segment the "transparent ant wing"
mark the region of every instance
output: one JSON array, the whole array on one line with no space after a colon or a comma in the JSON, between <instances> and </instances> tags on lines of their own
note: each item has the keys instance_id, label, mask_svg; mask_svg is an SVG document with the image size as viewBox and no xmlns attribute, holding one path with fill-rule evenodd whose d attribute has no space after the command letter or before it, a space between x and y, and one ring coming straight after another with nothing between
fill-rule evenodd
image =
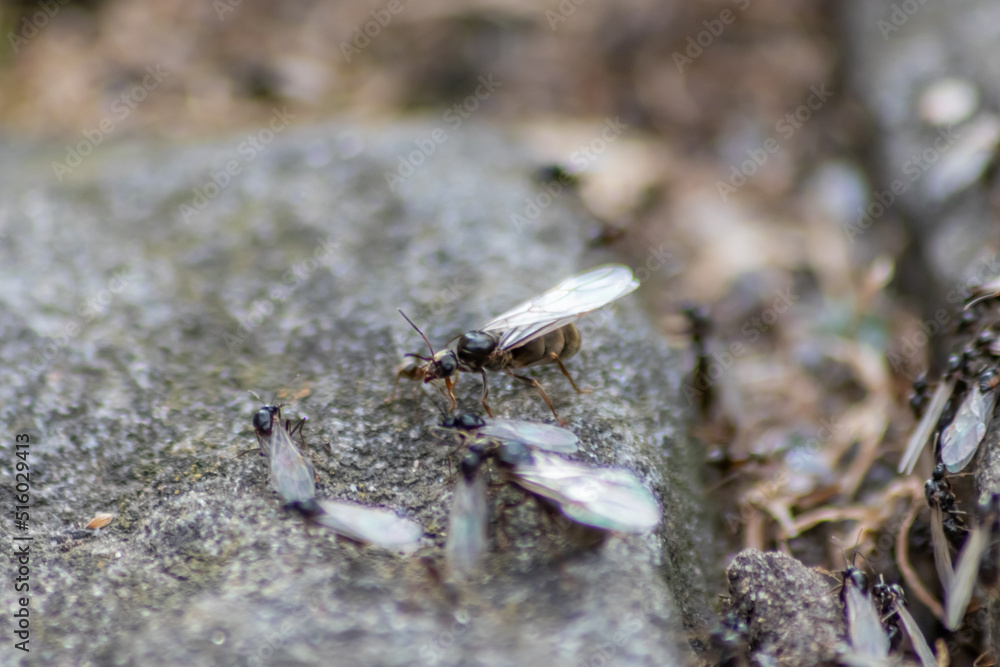
<instances>
[{"instance_id":1,"label":"transparent ant wing","mask_svg":"<svg viewBox=\"0 0 1000 667\"><path fill-rule=\"evenodd\" d=\"M661 521L661 510L652 495L632 472L618 469L594 468L541 451L533 451L529 457L523 457L512 466L513 482L528 491L554 502L567 517L578 523L605 530L635 533L651 530Z\"/></svg>"},{"instance_id":2,"label":"transparent ant wing","mask_svg":"<svg viewBox=\"0 0 1000 667\"><path fill-rule=\"evenodd\" d=\"M911 645L921 663L922 667L936 667L938 663L916 621L899 595L894 593L893 598L894 610L898 615L910 640Z\"/></svg>"},{"instance_id":3,"label":"transparent ant wing","mask_svg":"<svg viewBox=\"0 0 1000 667\"><path fill-rule=\"evenodd\" d=\"M946 592L952 589L954 577L954 569L951 557L950 546L944 531L943 522L943 512L940 507L932 506L931 511L931 536L936 569L943 588Z\"/></svg>"},{"instance_id":4,"label":"transparent ant wing","mask_svg":"<svg viewBox=\"0 0 1000 667\"><path fill-rule=\"evenodd\" d=\"M366 542L392 549L403 549L415 546L424 533L420 525L389 510L330 500L315 501L324 512L311 517L313 521L333 530L339 534L359 542Z\"/></svg>"},{"instance_id":5,"label":"transparent ant wing","mask_svg":"<svg viewBox=\"0 0 1000 667\"><path fill-rule=\"evenodd\" d=\"M1000 494L995 494L991 498L982 500L977 508L977 521L975 526L970 532L962 548L956 568L952 591L946 591L946 611L945 626L950 630L956 630L963 619L974 590L977 576L985 572L994 576L997 564L989 561L995 557L996 551L993 544L1000 534Z\"/></svg>"},{"instance_id":6,"label":"transparent ant wing","mask_svg":"<svg viewBox=\"0 0 1000 667\"><path fill-rule=\"evenodd\" d=\"M463 461L461 473L457 477L455 484L445 551L447 562L452 570L464 576L473 570L481 556L487 549L488 510L485 477L479 473L479 457L475 457L471 465L467 464L468 458Z\"/></svg>"},{"instance_id":7,"label":"transparent ant wing","mask_svg":"<svg viewBox=\"0 0 1000 667\"><path fill-rule=\"evenodd\" d=\"M951 590L946 591L946 611L945 626L950 630L956 630L964 617L973 593L977 573L979 569L981 558L988 544L989 534L989 528L977 524L970 532L959 557Z\"/></svg>"},{"instance_id":8,"label":"transparent ant wing","mask_svg":"<svg viewBox=\"0 0 1000 667\"><path fill-rule=\"evenodd\" d=\"M499 442L516 442L538 449L563 453L572 453L578 450L579 438L569 430L549 424L510 419L473 417L464 413L446 419L438 426L440 430L457 433L464 437L474 440L493 440Z\"/></svg>"},{"instance_id":9,"label":"transparent ant wing","mask_svg":"<svg viewBox=\"0 0 1000 667\"><path fill-rule=\"evenodd\" d=\"M869 591L863 586L864 576L852 566L845 571L841 595L845 608L845 616L850 644L858 656L881 658L888 657L890 646L889 638L881 622L880 616Z\"/></svg>"},{"instance_id":10,"label":"transparent ant wing","mask_svg":"<svg viewBox=\"0 0 1000 667\"><path fill-rule=\"evenodd\" d=\"M635 290L639 285L629 268L623 265L605 265L567 279L546 292L496 317L480 330L499 336L498 349L513 349L573 322L580 317L613 301Z\"/></svg>"},{"instance_id":11,"label":"transparent ant wing","mask_svg":"<svg viewBox=\"0 0 1000 667\"><path fill-rule=\"evenodd\" d=\"M564 453L575 453L578 448L579 438L573 433L567 429L548 424L508 419L487 419L485 425L478 430L478 436L487 438L507 441L520 442L536 449Z\"/></svg>"},{"instance_id":12,"label":"transparent ant wing","mask_svg":"<svg viewBox=\"0 0 1000 667\"><path fill-rule=\"evenodd\" d=\"M984 395L977 382L973 384L968 393L963 399L953 420L943 432L941 438L941 461L951 473L956 473L965 468L975 455L988 427L996 400L996 391L987 391Z\"/></svg>"},{"instance_id":13,"label":"transparent ant wing","mask_svg":"<svg viewBox=\"0 0 1000 667\"><path fill-rule=\"evenodd\" d=\"M279 423L273 428L268 447L270 468L270 479L274 488L286 502L306 501L316 496L314 467L305 457L293 441L288 427Z\"/></svg>"},{"instance_id":14,"label":"transparent ant wing","mask_svg":"<svg viewBox=\"0 0 1000 667\"><path fill-rule=\"evenodd\" d=\"M910 438L905 452L900 461L898 472L910 474L915 466L920 454L925 446L938 422L944 409L954 390L956 382L955 378L948 378L941 382L936 389L924 414Z\"/></svg>"}]
</instances>

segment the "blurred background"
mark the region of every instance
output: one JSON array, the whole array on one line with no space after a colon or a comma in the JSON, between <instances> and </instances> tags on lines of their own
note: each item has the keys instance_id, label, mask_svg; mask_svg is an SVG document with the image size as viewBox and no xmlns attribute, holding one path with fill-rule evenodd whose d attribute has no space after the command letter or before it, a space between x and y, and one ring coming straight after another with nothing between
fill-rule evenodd
<instances>
[{"instance_id":1,"label":"blurred background","mask_svg":"<svg viewBox=\"0 0 1000 667\"><path fill-rule=\"evenodd\" d=\"M415 118L439 120L455 142L481 124L514 128L537 159L541 181L571 188L592 243L610 247L632 267L652 270L644 298L661 329L709 378L693 376L683 398L699 420L693 427L706 445L707 483L730 503L719 512L718 536L727 554L747 546L787 551L810 565L842 569L841 549L857 545L874 569L907 585L911 606L930 640L944 639L955 664L969 664L981 653L985 624L953 635L937 619L941 595L929 554L928 512L922 498L929 457L909 479L894 472L914 422L908 403L912 382L930 368L932 386L949 350L963 299L974 286L998 274L995 163L999 138L996 3L805 2L792 0L716 0L704 2L557 0L530 2L247 0L44 2L3 3L0 18L6 48L0 50L0 132L6 141L50 145L56 160L128 140L183 143L263 128L278 112L298 126L331 120L375 126ZM898 541L903 538L913 561L900 563ZM692 342L692 319L702 333Z\"/></svg>"}]
</instances>

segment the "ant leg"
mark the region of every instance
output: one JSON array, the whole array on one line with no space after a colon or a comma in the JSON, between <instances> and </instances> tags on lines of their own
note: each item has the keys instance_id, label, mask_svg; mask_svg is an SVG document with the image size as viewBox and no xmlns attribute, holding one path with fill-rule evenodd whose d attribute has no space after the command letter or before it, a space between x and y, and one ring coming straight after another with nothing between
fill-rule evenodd
<instances>
[{"instance_id":1,"label":"ant leg","mask_svg":"<svg viewBox=\"0 0 1000 667\"><path fill-rule=\"evenodd\" d=\"M508 373L511 377L537 389L548 406L553 413L554 417L561 426L567 426L569 423L561 419L556 412L554 406L542 387L540 383L533 379L525 376L520 376L508 371Z\"/></svg>"},{"instance_id":2,"label":"ant leg","mask_svg":"<svg viewBox=\"0 0 1000 667\"><path fill-rule=\"evenodd\" d=\"M404 371L399 371L396 376L392 391L385 401L387 403L391 403L395 401L399 383L400 379L404 374Z\"/></svg>"},{"instance_id":3,"label":"ant leg","mask_svg":"<svg viewBox=\"0 0 1000 667\"><path fill-rule=\"evenodd\" d=\"M452 476L451 465L451 461L452 457L456 455L466 444L464 439L446 455L446 459L448 464L448 480L450 483Z\"/></svg>"},{"instance_id":4,"label":"ant leg","mask_svg":"<svg viewBox=\"0 0 1000 667\"><path fill-rule=\"evenodd\" d=\"M445 378L445 384L448 396L450 400L452 410L455 410L457 407L457 400L452 390L452 389L457 383L457 376L455 380L453 380L450 378Z\"/></svg>"},{"instance_id":5,"label":"ant leg","mask_svg":"<svg viewBox=\"0 0 1000 667\"><path fill-rule=\"evenodd\" d=\"M550 352L549 357L558 364L558 366L563 375L568 379L577 393L582 394L588 394L593 392L593 389L588 388L582 389L578 387L563 363L559 356L552 352Z\"/></svg>"},{"instance_id":6,"label":"ant leg","mask_svg":"<svg viewBox=\"0 0 1000 667\"><path fill-rule=\"evenodd\" d=\"M480 370L482 376L483 390L481 398L481 402L489 417L493 418L494 416L487 402L488 394L489 396L488 384L485 369Z\"/></svg>"},{"instance_id":7,"label":"ant leg","mask_svg":"<svg viewBox=\"0 0 1000 667\"><path fill-rule=\"evenodd\" d=\"M294 435L297 430L300 436L300 441L303 447L305 447L304 438L303 436L304 426L306 419L304 418L299 422L289 431L289 435Z\"/></svg>"}]
</instances>

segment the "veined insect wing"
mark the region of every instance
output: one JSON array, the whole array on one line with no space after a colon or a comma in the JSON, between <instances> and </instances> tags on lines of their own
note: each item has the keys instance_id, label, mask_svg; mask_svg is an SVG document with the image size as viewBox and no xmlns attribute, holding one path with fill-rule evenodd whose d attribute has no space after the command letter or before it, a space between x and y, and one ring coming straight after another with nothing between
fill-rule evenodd
<instances>
[{"instance_id":1,"label":"veined insect wing","mask_svg":"<svg viewBox=\"0 0 1000 667\"><path fill-rule=\"evenodd\" d=\"M652 495L631 472L624 470L593 468L576 462L568 461L546 451L534 451L526 455L515 447L505 446L498 449L498 459L511 468L514 482L521 487L556 504L565 516L578 523L604 530L633 533L644 532L658 525L662 513Z\"/></svg>"},{"instance_id":2,"label":"veined insect wing","mask_svg":"<svg viewBox=\"0 0 1000 667\"><path fill-rule=\"evenodd\" d=\"M482 427L478 429L479 437L493 438L506 441L520 442L536 449L564 453L572 453L577 451L579 439L576 435L567 429L548 424L531 422L520 420L498 419L491 419Z\"/></svg>"},{"instance_id":3,"label":"veined insect wing","mask_svg":"<svg viewBox=\"0 0 1000 667\"><path fill-rule=\"evenodd\" d=\"M936 426L955 388L956 380L953 374L949 374L937 387L919 423L911 436L904 454L900 461L898 472L907 474L911 474L919 457Z\"/></svg>"},{"instance_id":4,"label":"veined insect wing","mask_svg":"<svg viewBox=\"0 0 1000 667\"><path fill-rule=\"evenodd\" d=\"M931 509L931 537L936 569L944 591L950 591L953 584L954 570L950 548L950 541L946 533L945 520L952 528L955 520L953 514L955 502L950 485L946 478L946 469L943 463L938 463L933 471L932 478L927 480L924 488L926 501Z\"/></svg>"},{"instance_id":5,"label":"veined insect wing","mask_svg":"<svg viewBox=\"0 0 1000 667\"><path fill-rule=\"evenodd\" d=\"M977 521L975 527L970 531L960 554L951 591L946 591L946 611L945 626L950 630L956 630L963 619L972 595L984 553L990 551L989 546L994 537L993 533L997 526L997 515L1000 496L995 495L977 508Z\"/></svg>"},{"instance_id":6,"label":"veined insect wing","mask_svg":"<svg viewBox=\"0 0 1000 667\"><path fill-rule=\"evenodd\" d=\"M423 530L420 525L389 510L330 500L316 500L323 513L311 517L313 521L333 530L340 535L359 542L366 542L387 548L406 550L415 547L423 534Z\"/></svg>"},{"instance_id":7,"label":"veined insect wing","mask_svg":"<svg viewBox=\"0 0 1000 667\"><path fill-rule=\"evenodd\" d=\"M482 456L475 452L469 452L463 459L460 465L460 472L455 481L448 533L445 548L446 559L453 571L461 575L466 575L473 570L482 554L486 551L487 543L488 510L485 478L480 472Z\"/></svg>"},{"instance_id":8,"label":"veined insect wing","mask_svg":"<svg viewBox=\"0 0 1000 667\"><path fill-rule=\"evenodd\" d=\"M441 430L457 432L464 438L491 439L502 442L519 442L538 449L563 453L572 453L577 451L579 438L569 430L549 424L508 419L494 418L485 419L480 417L461 412L443 420L439 427Z\"/></svg>"},{"instance_id":9,"label":"veined insect wing","mask_svg":"<svg viewBox=\"0 0 1000 667\"><path fill-rule=\"evenodd\" d=\"M943 512L939 506L932 506L931 521L932 544L936 569L944 591L950 590L953 584L954 576L954 567L952 562L949 543L944 532L943 523Z\"/></svg>"},{"instance_id":10,"label":"veined insect wing","mask_svg":"<svg viewBox=\"0 0 1000 667\"><path fill-rule=\"evenodd\" d=\"M889 638L883 627L869 589L867 578L864 573L849 565L843 572L844 577L841 592L841 600L844 606L844 610L849 642L856 653L860 656L880 658L888 657L889 649Z\"/></svg>"},{"instance_id":11,"label":"veined insect wing","mask_svg":"<svg viewBox=\"0 0 1000 667\"><path fill-rule=\"evenodd\" d=\"M498 347L502 349L512 349L571 323L580 317L634 291L639 285L628 266L612 264L598 267L566 279L546 292L499 315L482 328L482 332L493 333L499 336Z\"/></svg>"},{"instance_id":12,"label":"veined insect wing","mask_svg":"<svg viewBox=\"0 0 1000 667\"><path fill-rule=\"evenodd\" d=\"M287 425L278 424L272 431L269 448L270 479L274 488L286 502L304 501L312 498L316 495L315 484L315 471L312 465L292 440L291 433Z\"/></svg>"},{"instance_id":13,"label":"veined insect wing","mask_svg":"<svg viewBox=\"0 0 1000 667\"><path fill-rule=\"evenodd\" d=\"M944 430L941 437L941 460L950 472L956 473L965 468L975 455L991 421L997 393L995 389L997 374L991 368L981 374L979 381L973 382L961 403L952 422Z\"/></svg>"}]
</instances>

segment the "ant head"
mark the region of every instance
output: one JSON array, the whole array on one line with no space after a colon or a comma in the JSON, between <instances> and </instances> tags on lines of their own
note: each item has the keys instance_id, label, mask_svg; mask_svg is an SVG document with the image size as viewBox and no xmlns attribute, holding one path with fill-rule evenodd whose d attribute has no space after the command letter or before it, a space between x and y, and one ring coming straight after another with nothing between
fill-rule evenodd
<instances>
[{"instance_id":1,"label":"ant head","mask_svg":"<svg viewBox=\"0 0 1000 667\"><path fill-rule=\"evenodd\" d=\"M456 428L458 428L469 431L484 427L486 423L482 417L468 413L462 412L458 412L454 417L454 421Z\"/></svg>"},{"instance_id":2,"label":"ant head","mask_svg":"<svg viewBox=\"0 0 1000 667\"><path fill-rule=\"evenodd\" d=\"M254 413L253 420L253 425L255 432L258 436L270 436L273 424L275 420L280 421L281 415L280 409L283 405L263 405Z\"/></svg>"},{"instance_id":3,"label":"ant head","mask_svg":"<svg viewBox=\"0 0 1000 667\"><path fill-rule=\"evenodd\" d=\"M424 378L425 383L438 379L449 378L457 374L459 369L458 359L454 351L450 350L442 350L434 355L434 357L428 363Z\"/></svg>"},{"instance_id":4,"label":"ant head","mask_svg":"<svg viewBox=\"0 0 1000 667\"><path fill-rule=\"evenodd\" d=\"M247 391L263 405L253 414L253 425L255 432L258 436L270 436L272 425L274 419L280 419L281 413L280 411L284 404L274 404L274 399L266 403L254 391Z\"/></svg>"},{"instance_id":5,"label":"ant head","mask_svg":"<svg viewBox=\"0 0 1000 667\"><path fill-rule=\"evenodd\" d=\"M845 562L845 568L843 571L845 578L854 578L854 571L866 578L864 574L856 567L855 562L860 554L863 560L867 561L864 555L858 549L865 531L862 528L858 533L855 544L853 548L853 557L848 559L842 545L836 537L832 539L837 542Z\"/></svg>"},{"instance_id":6,"label":"ant head","mask_svg":"<svg viewBox=\"0 0 1000 667\"><path fill-rule=\"evenodd\" d=\"M440 426L445 429L470 432L483 427L487 424L484 419L476 415L460 411L451 416L447 415L443 408L439 406L443 419Z\"/></svg>"},{"instance_id":7,"label":"ant head","mask_svg":"<svg viewBox=\"0 0 1000 667\"><path fill-rule=\"evenodd\" d=\"M429 358L414 354L405 355L428 362L423 368L423 381L427 383L437 379L449 378L458 373L458 360L454 351L444 350L435 353L432 346L427 338L419 328L399 309L400 313L425 341L431 353ZM412 374L415 378L417 374L415 370Z\"/></svg>"}]
</instances>

